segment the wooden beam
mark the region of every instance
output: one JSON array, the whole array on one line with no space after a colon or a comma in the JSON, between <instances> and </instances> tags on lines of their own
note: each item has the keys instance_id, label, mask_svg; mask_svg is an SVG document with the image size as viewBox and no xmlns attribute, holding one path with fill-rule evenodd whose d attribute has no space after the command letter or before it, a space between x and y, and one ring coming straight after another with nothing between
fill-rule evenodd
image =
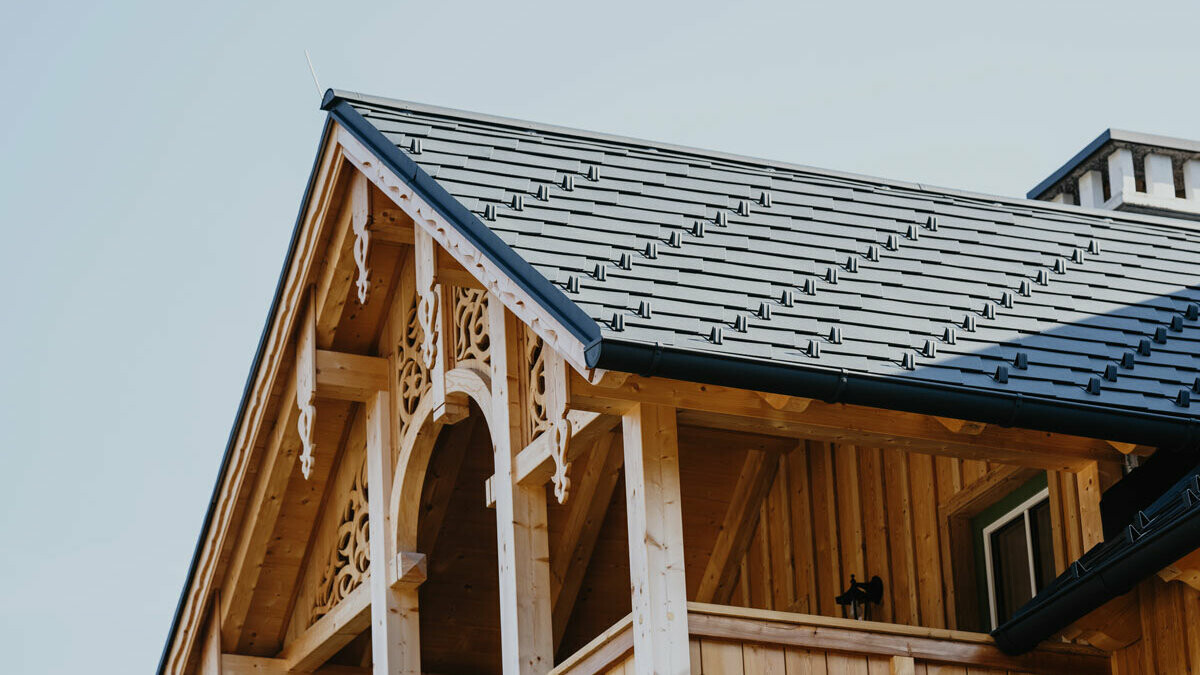
<instances>
[{"instance_id":1,"label":"wooden beam","mask_svg":"<svg viewBox=\"0 0 1200 675\"><path fill-rule=\"evenodd\" d=\"M542 433L519 452L514 460L514 471L517 483L528 486L540 486L549 481L554 471L554 461L551 455L553 444L553 434ZM620 421L619 417L586 411L570 411L566 417L572 429L572 443L568 446L566 461L572 462L588 449L593 446L597 438L611 431ZM490 495L494 489L495 475L487 479L486 492ZM489 496L487 504L490 508L494 502Z\"/></svg>"},{"instance_id":2,"label":"wooden beam","mask_svg":"<svg viewBox=\"0 0 1200 675\"><path fill-rule=\"evenodd\" d=\"M983 432L987 425L983 423L944 417L935 417L936 420L952 432L970 435L978 435Z\"/></svg>"},{"instance_id":3,"label":"wooden beam","mask_svg":"<svg viewBox=\"0 0 1200 675\"><path fill-rule=\"evenodd\" d=\"M622 416L635 657L635 670L638 675L687 675L690 671L690 662L686 588L676 418L674 408L648 404L635 404Z\"/></svg>"},{"instance_id":4,"label":"wooden beam","mask_svg":"<svg viewBox=\"0 0 1200 675\"><path fill-rule=\"evenodd\" d=\"M371 596L370 579L368 578L348 594L326 614L284 647L278 658L285 663L287 671L305 673L314 671L371 626Z\"/></svg>"},{"instance_id":5,"label":"wooden beam","mask_svg":"<svg viewBox=\"0 0 1200 675\"><path fill-rule=\"evenodd\" d=\"M1200 549L1197 549L1158 572L1158 576L1164 581L1179 581L1186 584L1200 592Z\"/></svg>"},{"instance_id":6,"label":"wooden beam","mask_svg":"<svg viewBox=\"0 0 1200 675\"><path fill-rule=\"evenodd\" d=\"M199 675L222 675L220 617L221 618L219 593L214 596L204 636L204 641L201 647L199 671Z\"/></svg>"},{"instance_id":7,"label":"wooden beam","mask_svg":"<svg viewBox=\"0 0 1200 675\"><path fill-rule=\"evenodd\" d=\"M637 403L680 407L679 423L872 447L894 447L910 451L1033 466L1050 470L1076 470L1084 461L1120 458L1113 448L1101 440L1011 428L989 427L976 436L953 433L931 416L817 401L792 400L780 410L769 405L758 392L674 380L630 376L618 387L604 388L589 384L584 378L576 376L571 383L572 408L620 415Z\"/></svg>"},{"instance_id":8,"label":"wooden beam","mask_svg":"<svg viewBox=\"0 0 1200 675\"><path fill-rule=\"evenodd\" d=\"M748 450L746 455L720 530L717 536L696 595L698 602L713 602L715 598L726 599L738 573L740 562L745 555L759 518L760 508L768 493L778 467L778 456L757 450Z\"/></svg>"},{"instance_id":9,"label":"wooden beam","mask_svg":"<svg viewBox=\"0 0 1200 675\"><path fill-rule=\"evenodd\" d=\"M286 660L275 658L249 656L237 654L222 654L221 659L221 675L287 675L296 671L288 670ZM370 668L329 664L312 671L316 675L368 675L372 672Z\"/></svg>"},{"instance_id":10,"label":"wooden beam","mask_svg":"<svg viewBox=\"0 0 1200 675\"><path fill-rule=\"evenodd\" d=\"M394 585L381 568L370 579L372 647L373 672L377 675L421 675L417 586L409 584ZM383 562L383 567L396 558L395 531L390 511L393 468L390 414L390 396L387 390L377 391L368 405L366 414L368 483L370 489L368 505L371 560Z\"/></svg>"},{"instance_id":11,"label":"wooden beam","mask_svg":"<svg viewBox=\"0 0 1200 675\"><path fill-rule=\"evenodd\" d=\"M234 547L224 581L221 596L221 614L222 644L224 651L236 650L241 639L242 631L260 575L263 561L283 503L283 496L293 472L300 449L300 440L296 425L298 410L295 401L295 379L289 377L281 399L280 410L265 451L256 483L245 511L247 519Z\"/></svg>"},{"instance_id":12,"label":"wooden beam","mask_svg":"<svg viewBox=\"0 0 1200 675\"><path fill-rule=\"evenodd\" d=\"M619 436L610 432L594 442L595 449L588 455L584 469L577 478L568 512L558 543L550 557L551 590L553 613L554 645L557 650L572 612L617 483L620 477L623 458Z\"/></svg>"},{"instance_id":13,"label":"wooden beam","mask_svg":"<svg viewBox=\"0 0 1200 675\"><path fill-rule=\"evenodd\" d=\"M345 353L318 349L316 353L316 374L317 396L321 398L367 402L378 391L387 390L389 374L388 360L385 358Z\"/></svg>"},{"instance_id":14,"label":"wooden beam","mask_svg":"<svg viewBox=\"0 0 1200 675\"><path fill-rule=\"evenodd\" d=\"M493 292L488 299L492 400L491 425L496 479L492 487L497 522L500 616L503 672L507 675L540 675L550 670L554 662L552 612L550 585L546 494L544 486L523 486L515 480L514 460L517 450L525 446L525 403L522 399L522 381L528 376L521 366L523 348L520 323Z\"/></svg>"}]
</instances>

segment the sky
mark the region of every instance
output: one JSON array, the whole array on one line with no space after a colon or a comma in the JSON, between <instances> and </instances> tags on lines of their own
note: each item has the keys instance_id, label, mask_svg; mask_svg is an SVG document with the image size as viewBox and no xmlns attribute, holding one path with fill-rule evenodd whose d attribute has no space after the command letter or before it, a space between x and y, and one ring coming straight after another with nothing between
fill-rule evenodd
<instances>
[{"instance_id":1,"label":"sky","mask_svg":"<svg viewBox=\"0 0 1200 675\"><path fill-rule=\"evenodd\" d=\"M144 673L156 669L279 273L324 119L303 50L309 50L320 85L859 173L1011 196L1021 196L1107 127L1200 139L1200 2L689 3L283 2L254 2L6 2L0 10L0 289L0 580L0 650L9 673Z\"/></svg>"}]
</instances>

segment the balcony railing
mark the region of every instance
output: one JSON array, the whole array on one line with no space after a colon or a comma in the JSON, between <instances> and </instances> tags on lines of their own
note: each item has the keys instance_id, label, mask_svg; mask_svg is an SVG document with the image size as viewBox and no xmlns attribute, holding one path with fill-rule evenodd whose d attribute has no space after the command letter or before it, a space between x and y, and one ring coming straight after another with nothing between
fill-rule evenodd
<instances>
[{"instance_id":1,"label":"balcony railing","mask_svg":"<svg viewBox=\"0 0 1200 675\"><path fill-rule=\"evenodd\" d=\"M692 673L707 675L776 675L852 673L866 675L897 673L994 674L1005 673L1053 673L1106 674L1110 672L1108 655L1099 649L1064 643L1048 643L1027 654L1015 657L1003 654L985 634L694 603L689 603L689 625ZM552 675L633 674L633 638L628 615L551 671Z\"/></svg>"}]
</instances>

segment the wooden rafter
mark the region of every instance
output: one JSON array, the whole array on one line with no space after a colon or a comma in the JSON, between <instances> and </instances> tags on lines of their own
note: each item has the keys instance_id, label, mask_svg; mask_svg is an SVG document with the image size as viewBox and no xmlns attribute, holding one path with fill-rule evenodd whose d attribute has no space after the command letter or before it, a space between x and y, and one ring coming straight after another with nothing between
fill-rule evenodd
<instances>
[{"instance_id":1,"label":"wooden rafter","mask_svg":"<svg viewBox=\"0 0 1200 675\"><path fill-rule=\"evenodd\" d=\"M236 650L259 576L263 560L283 503L283 494L295 467L301 444L296 425L298 411L295 402L295 381L290 380L282 398L283 402L264 456L261 470L246 512L248 519L236 544L227 570L221 610L222 644L225 651Z\"/></svg>"},{"instance_id":2,"label":"wooden rafter","mask_svg":"<svg viewBox=\"0 0 1200 675\"><path fill-rule=\"evenodd\" d=\"M727 510L702 577L695 599L700 602L711 602L715 599L726 599L731 590L759 519L762 504L768 493L778 467L778 456L759 450L748 450L746 454Z\"/></svg>"}]
</instances>

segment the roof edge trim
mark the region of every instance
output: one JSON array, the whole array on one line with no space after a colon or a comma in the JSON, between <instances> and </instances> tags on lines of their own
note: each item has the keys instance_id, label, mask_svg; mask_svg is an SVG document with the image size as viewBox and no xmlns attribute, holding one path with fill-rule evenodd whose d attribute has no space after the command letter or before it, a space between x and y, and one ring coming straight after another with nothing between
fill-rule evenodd
<instances>
[{"instance_id":1,"label":"roof edge trim","mask_svg":"<svg viewBox=\"0 0 1200 675\"><path fill-rule=\"evenodd\" d=\"M562 290L534 268L415 162L404 154L345 100L330 90L321 105L331 116L452 225L475 247L499 267L502 273L515 283L577 339L582 343L585 351L600 340L600 329L596 322L566 296Z\"/></svg>"},{"instance_id":2,"label":"roof edge trim","mask_svg":"<svg viewBox=\"0 0 1200 675\"><path fill-rule=\"evenodd\" d=\"M333 125L328 118L324 123L318 146L300 204L285 257L280 271L275 290L243 389L241 399L231 428L201 529L166 639L157 670L160 675L164 675L167 661L182 617L188 594L191 589L199 563L204 543L208 538L214 517L222 482L229 469L238 432L247 411L256 375L262 366L271 327L282 301L285 282L297 248L304 217L316 182L321 161L327 148Z\"/></svg>"},{"instance_id":3,"label":"roof edge trim","mask_svg":"<svg viewBox=\"0 0 1200 675\"><path fill-rule=\"evenodd\" d=\"M787 366L760 361L748 361L715 354L699 354L657 345L604 339L595 352L597 368L725 386L926 415L943 416L1002 426L1156 446L1195 446L1200 444L1200 423L1181 417L1117 409L1016 393L984 391L967 387L908 380L823 367Z\"/></svg>"}]
</instances>

